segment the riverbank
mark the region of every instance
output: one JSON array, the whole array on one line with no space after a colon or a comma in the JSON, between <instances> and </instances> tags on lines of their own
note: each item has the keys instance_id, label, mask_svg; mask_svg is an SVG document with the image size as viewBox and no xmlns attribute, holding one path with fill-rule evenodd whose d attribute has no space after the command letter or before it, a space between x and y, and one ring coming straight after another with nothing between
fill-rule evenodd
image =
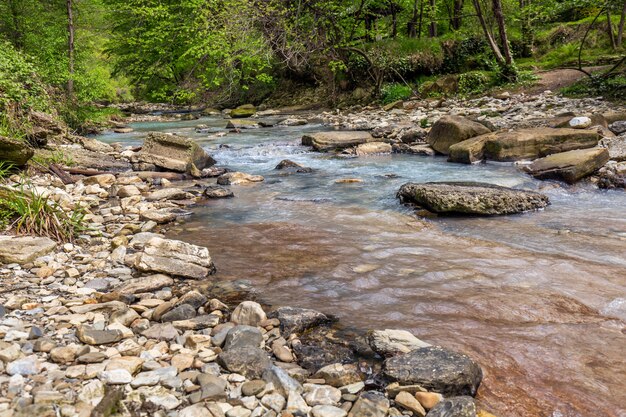
<instances>
[{"instance_id":1,"label":"riverbank","mask_svg":"<svg viewBox=\"0 0 626 417\"><path fill-rule=\"evenodd\" d=\"M219 253L220 262L215 261L215 244L211 243L211 257L200 248L188 244L146 239L160 237L146 234L156 231L169 236L185 226L185 213L191 211L194 203L207 203L201 195L225 196L221 188L213 188L214 179L197 179L178 187L157 175L129 174L91 176L73 184L65 185L52 176L34 177L34 184L50 191L55 197L71 206L77 201L91 212L86 218L97 231L87 233L71 246L60 245L47 256L32 264L4 268L5 282L13 282L15 291L6 296L3 304L9 311L6 321L5 347L13 356L7 356L6 366L18 360L11 369L25 363L46 377L36 378L26 374L23 380L12 375L14 392L30 390L30 395L15 394L6 407L26 405L29 413L36 407L51 408L47 403L65 404L65 411L71 415L79 409L90 410L112 376L121 378L128 404L141 403L140 394L146 399L143 412L150 413L158 409L183 410L196 398L211 392L199 402L221 402L220 410L228 415L261 415L283 403L296 416L308 407L317 407L315 415L345 415L349 407L353 416L362 415L361 407L371 407L380 415L400 415L393 408L421 413L415 402L404 395L396 401L394 388L385 390L383 386L395 377L384 370L382 376L391 377L382 384L375 376L381 369L382 358L361 364L362 359L375 357L375 350L386 356L396 354L399 347L382 347L373 339L357 338L337 341L333 331L321 329L322 339L317 339L308 333L292 337L283 328L294 316L265 319L259 305L246 303L238 309L247 311L245 321L240 321L234 312L242 299L250 298L223 280L195 291L197 281L179 280L171 277L199 272L206 277L215 262L218 271L229 268L229 254ZM497 127L514 127L537 126L568 110L578 114L613 111L610 105L597 100L579 101L545 95L538 98L520 97L489 99L485 102L430 101L422 104L406 103L396 110L358 109L343 114L299 115L301 119L320 118L329 124L347 128L365 129L399 145L407 135L423 143L422 125L428 127L444 114L462 113L489 121ZM296 380L336 388L305 385L301 388L286 379L300 397L280 389L281 382L276 383L276 371L249 375L248 380L261 377L266 385L253 395L242 395L244 380L238 374L248 373L247 365L234 371L219 358L232 330L231 339L243 339L243 345L254 363L263 362L258 350L248 351L261 345L259 333L272 360ZM116 170L129 169L131 164L148 163L136 158L136 147L108 146L101 149L90 151L117 164ZM331 384L332 375L315 375L323 361L360 363L356 368L332 369L347 378ZM246 130L221 129L203 133L211 150L214 139L236 143ZM33 326L37 327L45 338L53 338L46 348L62 348L54 353L35 349L36 337L30 339ZM433 399L437 395L415 395L415 381L403 381L404 389L414 401ZM502 402L506 402L502 387L493 381L489 386L489 410L505 408L492 408L494 390ZM220 415L218 410L195 405L185 413L192 415ZM411 349L422 345L412 336L403 333L392 336ZM458 240L443 242L440 235L427 235L443 254L448 243L454 246L462 243ZM171 251L167 259L153 264L150 256L161 252L165 246ZM230 174L217 181L222 185L250 177ZM98 392L86 402L73 396L86 389ZM177 253L193 254L194 258L183 258L185 267L175 269ZM245 200L250 191L230 185L238 193L234 201ZM87 352L83 346L95 336L104 337ZM216 372L215 360L221 368L219 380L199 376ZM304 316L313 322L324 321L319 314L308 311ZM250 324L258 329L230 329L235 322ZM451 341L450 346L460 351L468 351L460 341ZM443 332L428 324L434 338L442 339ZM255 188L270 189L273 185L257 180ZM254 259L257 250L253 244L245 255ZM218 175L224 172L209 169L200 175ZM371 265L362 265L357 271L366 275ZM169 274L170 278L154 278L153 272ZM578 313L593 315L581 304ZM26 284L40 286L35 294L32 287L19 289ZM386 393L384 398L378 394L365 394L362 390ZM327 407L322 410L325 401L345 411ZM458 394L438 386L434 391ZM470 364L471 375L477 377L476 367ZM505 252L513 258L520 256L520 252ZM593 327L593 320L584 319L586 325ZM274 383L274 390L266 389L269 382ZM181 240L190 241L193 235L189 234ZM198 235L198 246L205 246ZM213 276L209 275L206 281L213 283ZM240 229L230 229L230 236ZM156 382L143 385L146 379ZM335 313L324 308L322 313ZM475 345L470 350L477 355ZM99 169L108 168L104 162ZM144 138L140 131L137 140ZM617 326L609 321L604 325Z\"/></svg>"}]
</instances>

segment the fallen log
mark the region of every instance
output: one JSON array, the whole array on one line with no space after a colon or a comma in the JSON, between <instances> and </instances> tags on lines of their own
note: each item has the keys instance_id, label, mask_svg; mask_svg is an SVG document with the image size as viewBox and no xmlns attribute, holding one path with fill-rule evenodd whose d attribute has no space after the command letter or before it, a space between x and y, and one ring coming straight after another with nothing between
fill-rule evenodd
<instances>
[{"instance_id":1,"label":"fallen log","mask_svg":"<svg viewBox=\"0 0 626 417\"><path fill-rule=\"evenodd\" d=\"M75 183L75 181L71 176L70 174L69 174L56 164L50 164L49 166L49 170L55 175L60 178L65 185L71 184Z\"/></svg>"}]
</instances>

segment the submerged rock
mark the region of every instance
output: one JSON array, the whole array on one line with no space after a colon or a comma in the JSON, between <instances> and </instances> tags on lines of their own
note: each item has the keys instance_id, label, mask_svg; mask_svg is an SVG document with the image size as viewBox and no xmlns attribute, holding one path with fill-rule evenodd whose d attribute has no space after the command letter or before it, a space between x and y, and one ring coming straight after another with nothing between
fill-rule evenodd
<instances>
[{"instance_id":1,"label":"submerged rock","mask_svg":"<svg viewBox=\"0 0 626 417\"><path fill-rule=\"evenodd\" d=\"M491 132L488 128L481 124L473 121L461 116L444 116L435 123L428 134L427 140L431 147L439 153L448 154L450 146L476 136L482 135Z\"/></svg>"},{"instance_id":2,"label":"submerged rock","mask_svg":"<svg viewBox=\"0 0 626 417\"><path fill-rule=\"evenodd\" d=\"M596 171L609 161L609 151L605 148L593 148L589 149L576 150L550 155L544 158L538 159L526 168L527 172L534 177L540 179L555 179L562 180L570 184L574 183Z\"/></svg>"},{"instance_id":3,"label":"submerged rock","mask_svg":"<svg viewBox=\"0 0 626 417\"><path fill-rule=\"evenodd\" d=\"M434 213L457 214L500 215L519 213L544 208L550 203L548 197L542 194L530 191L513 189L490 184L471 182L440 182L438 183L408 183L403 185L397 193L397 197L404 204L414 204Z\"/></svg>"},{"instance_id":4,"label":"submerged rock","mask_svg":"<svg viewBox=\"0 0 626 417\"><path fill-rule=\"evenodd\" d=\"M304 173L308 173L314 170L311 168L305 167L291 160L286 159L279 162L275 168L277 170L281 170L289 172Z\"/></svg>"},{"instance_id":5,"label":"submerged rock","mask_svg":"<svg viewBox=\"0 0 626 417\"><path fill-rule=\"evenodd\" d=\"M482 369L472 359L465 355L439 347L422 347L405 354L396 356L385 361L384 373L386 377L403 385L418 384L428 390L443 394L444 396L465 395L475 396L482 379Z\"/></svg>"},{"instance_id":6,"label":"submerged rock","mask_svg":"<svg viewBox=\"0 0 626 417\"><path fill-rule=\"evenodd\" d=\"M307 134L302 137L302 145L307 146L311 146L318 151L328 151L353 147L365 143L378 141L369 132L363 131L333 131L329 132L322 132Z\"/></svg>"}]
</instances>

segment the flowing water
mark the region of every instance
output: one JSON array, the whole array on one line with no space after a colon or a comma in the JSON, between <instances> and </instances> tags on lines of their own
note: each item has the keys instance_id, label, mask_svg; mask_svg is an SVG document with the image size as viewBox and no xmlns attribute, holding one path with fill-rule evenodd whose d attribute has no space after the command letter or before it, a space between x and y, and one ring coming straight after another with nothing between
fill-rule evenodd
<instances>
[{"instance_id":1,"label":"flowing water","mask_svg":"<svg viewBox=\"0 0 626 417\"><path fill-rule=\"evenodd\" d=\"M250 279L267 303L314 308L337 315L344 324L362 329L403 327L425 340L467 353L480 363L486 375L478 396L479 405L501 417L544 416L561 417L626 416L626 192L600 191L589 185L566 186L536 181L509 165L484 164L471 166L446 163L445 158L402 155L344 158L312 152L298 144L303 131L322 130L322 126L258 129L213 140L192 130L199 122L222 129L226 122L220 119L204 119L192 122L162 123L136 123L131 135L102 135L100 140L139 143L147 130L175 131L195 138L225 167L265 176L265 183L233 187L236 198L208 201L197 207L176 238L208 247L219 271L213 279ZM542 191L550 197L552 205L540 212L504 217L459 217L420 219L395 199L395 193L404 182L471 180ZM285 157L315 169L314 173L284 175L272 168ZM359 183L336 183L346 178L359 178Z\"/></svg>"}]
</instances>

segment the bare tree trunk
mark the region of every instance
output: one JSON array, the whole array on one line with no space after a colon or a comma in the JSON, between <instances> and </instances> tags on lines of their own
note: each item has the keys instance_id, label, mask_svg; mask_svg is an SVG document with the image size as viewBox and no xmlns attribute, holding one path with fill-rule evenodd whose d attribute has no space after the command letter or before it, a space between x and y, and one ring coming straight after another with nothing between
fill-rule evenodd
<instances>
[{"instance_id":1,"label":"bare tree trunk","mask_svg":"<svg viewBox=\"0 0 626 417\"><path fill-rule=\"evenodd\" d=\"M608 8L608 5L606 9L607 23L607 31L613 50L617 49L617 45L613 30L609 6Z\"/></svg>"},{"instance_id":2,"label":"bare tree trunk","mask_svg":"<svg viewBox=\"0 0 626 417\"><path fill-rule=\"evenodd\" d=\"M430 0L430 8L429 12L430 16L429 35L432 38L437 37L437 31L436 10L436 0Z\"/></svg>"},{"instance_id":3,"label":"bare tree trunk","mask_svg":"<svg viewBox=\"0 0 626 417\"><path fill-rule=\"evenodd\" d=\"M623 6L622 10L618 29L617 40L617 45L620 49L622 47L623 39L624 28L626 21L626 0L625 0Z\"/></svg>"},{"instance_id":4,"label":"bare tree trunk","mask_svg":"<svg viewBox=\"0 0 626 417\"><path fill-rule=\"evenodd\" d=\"M412 17L407 26L407 36L410 38L416 38L417 36L417 32L418 10L418 0L413 1L413 10Z\"/></svg>"},{"instance_id":5,"label":"bare tree trunk","mask_svg":"<svg viewBox=\"0 0 626 417\"><path fill-rule=\"evenodd\" d=\"M426 0L421 0L420 7L419 19L418 30L418 39L421 38L422 30L423 19L424 9L424 1Z\"/></svg>"},{"instance_id":6,"label":"bare tree trunk","mask_svg":"<svg viewBox=\"0 0 626 417\"><path fill-rule=\"evenodd\" d=\"M513 61L509 46L506 30L505 22L504 17L502 10L501 0L493 0L492 3L494 16L497 22L500 39L501 44L505 62L507 66L511 65Z\"/></svg>"},{"instance_id":7,"label":"bare tree trunk","mask_svg":"<svg viewBox=\"0 0 626 417\"><path fill-rule=\"evenodd\" d=\"M392 37L394 40L397 36L397 11L395 7L395 4L391 4L391 10L392 30Z\"/></svg>"},{"instance_id":8,"label":"bare tree trunk","mask_svg":"<svg viewBox=\"0 0 626 417\"><path fill-rule=\"evenodd\" d=\"M69 75L67 83L67 92L69 97L73 100L74 94L74 26L73 13L72 0L67 0L68 29L68 57Z\"/></svg>"},{"instance_id":9,"label":"bare tree trunk","mask_svg":"<svg viewBox=\"0 0 626 417\"><path fill-rule=\"evenodd\" d=\"M465 0L454 0L453 9L452 27L454 30L458 30L461 28L462 24L462 16L461 18L464 1Z\"/></svg>"},{"instance_id":10,"label":"bare tree trunk","mask_svg":"<svg viewBox=\"0 0 626 417\"><path fill-rule=\"evenodd\" d=\"M13 35L12 33L13 43L16 48L20 49L24 47L23 40L23 35L19 19L19 14L17 4L19 0L10 0L9 4L11 12L13 23Z\"/></svg>"},{"instance_id":11,"label":"bare tree trunk","mask_svg":"<svg viewBox=\"0 0 626 417\"><path fill-rule=\"evenodd\" d=\"M494 39L490 32L483 15L480 4L479 0L472 0L475 9L480 23L488 43L494 54L497 62L499 65L505 64L505 60L500 49Z\"/></svg>"}]
</instances>

